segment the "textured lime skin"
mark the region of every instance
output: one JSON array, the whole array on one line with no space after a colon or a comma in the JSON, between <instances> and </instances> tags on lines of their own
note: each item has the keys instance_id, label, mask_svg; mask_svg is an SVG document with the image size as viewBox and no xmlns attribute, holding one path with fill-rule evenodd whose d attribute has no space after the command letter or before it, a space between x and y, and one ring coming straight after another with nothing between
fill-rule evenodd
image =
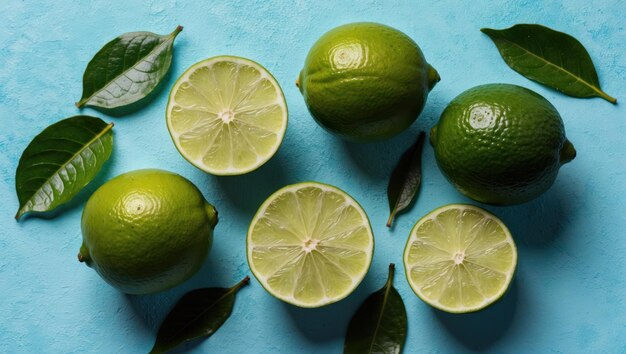
<instances>
[{"instance_id":1,"label":"textured lime skin","mask_svg":"<svg viewBox=\"0 0 626 354\"><path fill-rule=\"evenodd\" d=\"M401 132L414 122L423 109L428 93L440 79L438 73L426 61L420 49L412 39L396 29L376 23L353 23L338 27L324 34L313 46L309 52L297 82L306 104L313 117L323 128L348 140L365 142L386 139Z\"/></svg>"},{"instance_id":2,"label":"textured lime skin","mask_svg":"<svg viewBox=\"0 0 626 354\"><path fill-rule=\"evenodd\" d=\"M146 294L165 290L181 283L193 275L200 267L207 255L212 244L213 229L217 222L217 213L214 207L205 201L200 191L188 180L174 173L153 169L135 171L120 175L101 186L88 200L82 216L83 243L78 256L79 260L96 270L105 281L124 292L131 294Z\"/></svg>"},{"instance_id":3,"label":"textured lime skin","mask_svg":"<svg viewBox=\"0 0 626 354\"><path fill-rule=\"evenodd\" d=\"M540 95L523 87L507 84L488 84L469 89L455 98L443 112L437 125L431 129L430 137L440 169L459 191L471 198L480 202L497 205L506 205L522 203L534 199L550 188L556 178L560 166L572 160L576 154L574 147L566 138L562 119L552 104Z\"/></svg>"}]
</instances>

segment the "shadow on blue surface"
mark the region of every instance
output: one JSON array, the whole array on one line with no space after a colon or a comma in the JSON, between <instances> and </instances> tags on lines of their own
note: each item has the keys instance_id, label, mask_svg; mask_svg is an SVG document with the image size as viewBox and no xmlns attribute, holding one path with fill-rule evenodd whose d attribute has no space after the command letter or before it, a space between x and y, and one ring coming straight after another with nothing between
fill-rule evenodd
<instances>
[{"instance_id":1,"label":"shadow on blue surface","mask_svg":"<svg viewBox=\"0 0 626 354\"><path fill-rule=\"evenodd\" d=\"M223 201L223 203L231 204L236 209L252 216L264 201L274 192L287 184L287 179L285 173L283 157L279 150L277 154L265 164L258 169L247 174L236 176L228 176L216 177L208 176L208 178L215 178L221 189L227 196Z\"/></svg>"},{"instance_id":2,"label":"shadow on blue surface","mask_svg":"<svg viewBox=\"0 0 626 354\"><path fill-rule=\"evenodd\" d=\"M170 308L172 308L178 299L177 292L171 291L166 291L161 293L146 295L137 295L125 294L125 299L133 310L137 315L136 319L140 320L140 321L150 333L156 334L160 324L167 314Z\"/></svg>"},{"instance_id":3,"label":"shadow on blue surface","mask_svg":"<svg viewBox=\"0 0 626 354\"><path fill-rule=\"evenodd\" d=\"M361 172L360 176L364 176L371 179L382 180L387 180L398 161L402 153L414 143L419 133L415 129L411 129L406 132L390 140L386 140L381 142L365 143L357 143L336 139L348 153L347 155Z\"/></svg>"},{"instance_id":4,"label":"shadow on blue surface","mask_svg":"<svg viewBox=\"0 0 626 354\"><path fill-rule=\"evenodd\" d=\"M496 303L486 309L475 313L465 314L451 314L433 308L434 315L454 337L466 347L473 350L483 350L488 348L499 339L504 336L511 324L517 308L519 288L519 280L517 275L513 280L507 293Z\"/></svg>"},{"instance_id":5,"label":"shadow on blue surface","mask_svg":"<svg viewBox=\"0 0 626 354\"><path fill-rule=\"evenodd\" d=\"M150 346L145 348L145 353L150 350L155 340L160 324L178 299L182 296L182 292L179 296L178 286L172 290L150 295L123 295L137 315L134 319L139 319L140 325L145 326L146 330L154 339ZM188 351L202 343L205 338L191 341L181 345L170 353L180 353Z\"/></svg>"},{"instance_id":6,"label":"shadow on blue surface","mask_svg":"<svg viewBox=\"0 0 626 354\"><path fill-rule=\"evenodd\" d=\"M576 218L575 214L580 210L568 202L566 187L562 180L561 183L557 180L551 189L535 200L520 205L504 207L487 207L500 217L509 228L515 240L518 247L522 246L539 247L548 247L560 237L564 234L568 220Z\"/></svg>"},{"instance_id":7,"label":"shadow on blue surface","mask_svg":"<svg viewBox=\"0 0 626 354\"><path fill-rule=\"evenodd\" d=\"M186 293L193 289L209 287L225 287L230 286L228 281L221 277L222 272L216 271L220 266L218 257L211 257L209 256L199 271L190 279L181 285L167 291L154 294L144 295L124 295L125 299L136 314L135 318L139 323L138 327L143 326L147 332L151 334L155 340L161 323L167 314L177 301ZM201 344L207 338L202 338L185 343L171 352L174 353L181 353L186 352ZM146 352L150 349L151 348L146 348ZM208 285L213 283L218 285Z\"/></svg>"},{"instance_id":8,"label":"shadow on blue surface","mask_svg":"<svg viewBox=\"0 0 626 354\"><path fill-rule=\"evenodd\" d=\"M127 301L149 331L156 335L160 324L170 310L174 305L184 294L193 289L211 287L229 287L236 282L230 279L224 279L223 272L215 271L222 268L221 261L219 257L210 254L198 272L188 280L182 284L166 291L154 294L142 295L124 295ZM210 252L214 253L215 249Z\"/></svg>"}]
</instances>

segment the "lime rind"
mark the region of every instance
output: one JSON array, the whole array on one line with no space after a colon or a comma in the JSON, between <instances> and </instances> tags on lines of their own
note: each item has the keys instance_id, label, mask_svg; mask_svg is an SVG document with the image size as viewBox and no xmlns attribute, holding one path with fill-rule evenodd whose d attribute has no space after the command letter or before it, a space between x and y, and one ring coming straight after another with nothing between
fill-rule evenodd
<instances>
[{"instance_id":1,"label":"lime rind","mask_svg":"<svg viewBox=\"0 0 626 354\"><path fill-rule=\"evenodd\" d=\"M279 84L269 71L259 64L248 59L234 56L218 56L201 61L188 68L175 83L170 93L166 113L168 131L176 147L183 157L195 166L206 172L216 175L238 175L250 172L258 168L268 161L277 151L283 140L288 125L288 111L284 95ZM194 75L200 76L204 75L206 80L196 79L196 87L191 84ZM212 70L217 66L221 66L220 70ZM236 67L236 71L233 75L232 67ZM242 82L251 84L246 87Z\"/></svg>"},{"instance_id":2,"label":"lime rind","mask_svg":"<svg viewBox=\"0 0 626 354\"><path fill-rule=\"evenodd\" d=\"M418 221L412 229L405 248L404 255L405 275L410 286L416 295L426 303L440 310L451 313L467 313L481 310L494 303L506 293L513 278L517 264L517 250L509 229L496 216L476 206L464 204L451 204L433 210ZM421 244L428 243L429 240L421 240L417 234L419 229L429 221L442 230L446 228L437 217L448 211L458 210L461 216L464 211L482 216L481 224L466 225L454 223L455 233L448 233L446 237L440 238L439 245L432 245L428 251L419 254L416 250L423 248ZM414 272L420 265L417 274L431 266L430 283L425 285L416 283ZM449 295L451 291L459 294L448 298L458 299L457 303L448 301L444 303L440 300L443 295ZM458 278L451 282L464 285L456 288L450 287L446 288L445 283L449 285L453 274ZM464 297L476 300L482 296L484 300L468 304L462 304ZM461 260L459 264L454 260L459 250L463 251L465 262ZM444 282L433 279L446 275L450 277ZM472 288L484 293L470 292L463 294L462 292ZM486 236L477 234L487 225ZM471 287L459 279L470 279ZM435 293L440 295L439 299L432 298ZM483 274L478 279L475 274ZM456 221L449 220L448 225Z\"/></svg>"},{"instance_id":3,"label":"lime rind","mask_svg":"<svg viewBox=\"0 0 626 354\"><path fill-rule=\"evenodd\" d=\"M281 300L296 306L307 308L321 307L341 300L351 294L362 281L370 267L374 249L374 238L368 216L357 202L345 192L336 187L316 182L303 182L284 187L274 193L261 205L249 227L246 242L248 263L253 274L268 293ZM290 215L284 215L285 220L297 220L291 225L281 225L281 233L274 239L267 240L267 244L275 248L280 248L280 252L274 252L275 257L283 257L282 267L299 262L299 269L293 268L284 272L286 276L291 277L292 284L272 280L275 274L281 270L277 268L268 270L254 253L265 245L259 244L256 234L264 232L258 228L275 201L284 196L311 189L318 190L343 200L345 210L357 211L359 225L348 226L336 233L328 234L312 247L317 248L309 253L303 251L307 246L297 234L323 232L318 227L329 215L318 214L314 222L308 222ZM360 240L341 239L341 235L351 232L360 233ZM296 208L306 208L301 202L298 206L288 205L287 211ZM329 286L329 279L335 280L343 277L343 284L335 282ZM272 254L267 254L262 256L268 258ZM324 272L323 276L319 273L321 268ZM342 250L337 255L335 250ZM349 280L344 276L349 273ZM304 230L299 232L297 226ZM331 210L331 214L338 211Z\"/></svg>"}]
</instances>

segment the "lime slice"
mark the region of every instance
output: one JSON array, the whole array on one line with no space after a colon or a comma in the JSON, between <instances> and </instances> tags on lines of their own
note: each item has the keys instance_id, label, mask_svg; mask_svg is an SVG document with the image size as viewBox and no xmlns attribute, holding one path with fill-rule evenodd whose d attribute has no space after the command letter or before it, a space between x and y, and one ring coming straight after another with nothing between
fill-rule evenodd
<instances>
[{"instance_id":1,"label":"lime slice","mask_svg":"<svg viewBox=\"0 0 626 354\"><path fill-rule=\"evenodd\" d=\"M497 217L482 209L471 205L451 204L434 210L419 220L413 228L406 245L404 255L405 272L409 283L415 293L428 304L443 311L454 313L463 313L477 311L486 307L499 299L506 292L514 273L517 261L516 247L508 229Z\"/></svg>"},{"instance_id":2,"label":"lime slice","mask_svg":"<svg viewBox=\"0 0 626 354\"><path fill-rule=\"evenodd\" d=\"M250 267L253 273L265 289L276 298L300 307L318 307L338 301L349 295L360 283L368 271L373 254L374 240L368 217L358 203L346 193L335 187L314 182L305 182L284 187L273 194L263 203L251 222L247 237L247 254Z\"/></svg>"},{"instance_id":3,"label":"lime slice","mask_svg":"<svg viewBox=\"0 0 626 354\"><path fill-rule=\"evenodd\" d=\"M271 74L259 64L245 58L221 56L208 59L195 64L185 71L172 88L166 112L168 130L177 148L183 157L200 169L215 175L237 175L249 172L261 166L273 156L282 142L287 125L288 116L286 102L280 86Z\"/></svg>"}]
</instances>

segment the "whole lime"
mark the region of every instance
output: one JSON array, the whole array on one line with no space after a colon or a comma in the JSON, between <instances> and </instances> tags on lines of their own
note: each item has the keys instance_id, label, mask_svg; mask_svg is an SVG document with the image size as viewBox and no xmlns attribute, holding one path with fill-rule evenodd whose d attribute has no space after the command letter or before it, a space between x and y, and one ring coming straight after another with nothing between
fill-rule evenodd
<instances>
[{"instance_id":1,"label":"whole lime","mask_svg":"<svg viewBox=\"0 0 626 354\"><path fill-rule=\"evenodd\" d=\"M338 27L324 34L311 48L296 83L312 116L323 128L348 140L365 142L386 139L401 132L414 122L423 109L429 92L440 79L436 70L427 63L418 45L407 35L393 28L378 23L353 23Z\"/></svg>"},{"instance_id":2,"label":"whole lime","mask_svg":"<svg viewBox=\"0 0 626 354\"><path fill-rule=\"evenodd\" d=\"M179 175L162 170L148 169L122 174L104 184L90 197L83 211L82 224L83 243L77 258L94 269L108 283L126 293L135 294L144 294L158 292L175 286L192 276L200 267L207 255L212 244L213 229L217 222L217 211L211 204L207 203L201 193L190 181Z\"/></svg>"},{"instance_id":3,"label":"whole lime","mask_svg":"<svg viewBox=\"0 0 626 354\"><path fill-rule=\"evenodd\" d=\"M526 88L508 84L488 84L469 89L453 99L443 112L438 123L431 129L430 138L438 165L445 176L465 195L480 202L497 205L506 205L522 203L537 197L550 188L556 178L560 166L572 160L576 154L574 147L566 138L562 119L553 105L542 96Z\"/></svg>"}]
</instances>

